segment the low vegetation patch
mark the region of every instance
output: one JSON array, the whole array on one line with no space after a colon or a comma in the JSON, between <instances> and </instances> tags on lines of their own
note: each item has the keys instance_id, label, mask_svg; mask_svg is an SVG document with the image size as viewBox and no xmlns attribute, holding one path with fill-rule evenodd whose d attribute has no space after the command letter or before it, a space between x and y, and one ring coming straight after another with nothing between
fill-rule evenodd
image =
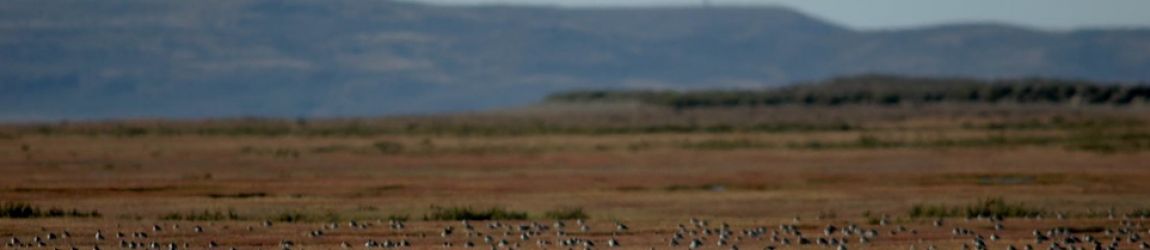
<instances>
[{"instance_id":1,"label":"low vegetation patch","mask_svg":"<svg viewBox=\"0 0 1150 250\"><path fill-rule=\"evenodd\" d=\"M1129 213L1128 215L1129 217L1140 218L1146 218L1150 217L1150 209L1144 208L1140 208L1142 209L1136 209Z\"/></svg>"},{"instance_id":2,"label":"low vegetation patch","mask_svg":"<svg viewBox=\"0 0 1150 250\"><path fill-rule=\"evenodd\" d=\"M707 183L709 184L691 185L686 185L678 184L666 186L663 189L670 192L681 191L708 191L719 192L727 190L727 185L714 183Z\"/></svg>"},{"instance_id":3,"label":"low vegetation patch","mask_svg":"<svg viewBox=\"0 0 1150 250\"><path fill-rule=\"evenodd\" d=\"M354 197L373 197L382 195L388 192L400 190L406 188L406 186L397 184L393 184L389 185L384 185L365 188L359 191L351 193L347 196Z\"/></svg>"},{"instance_id":4,"label":"low vegetation patch","mask_svg":"<svg viewBox=\"0 0 1150 250\"><path fill-rule=\"evenodd\" d=\"M49 187L45 188L39 187L20 187L9 189L8 190L12 192L23 193L75 193L81 190L90 192L94 191L105 192L124 192L137 193L158 192L178 189L174 186L157 186L153 187L118 187L96 188L61 188Z\"/></svg>"},{"instance_id":5,"label":"low vegetation patch","mask_svg":"<svg viewBox=\"0 0 1150 250\"><path fill-rule=\"evenodd\" d=\"M305 221L309 217L304 214L299 212L291 211L285 211L287 212L282 212L274 216L273 216L272 220L280 222L285 222L289 223L300 222Z\"/></svg>"},{"instance_id":6,"label":"low vegetation patch","mask_svg":"<svg viewBox=\"0 0 1150 250\"><path fill-rule=\"evenodd\" d=\"M1072 176L1060 173L1045 173L1041 174L1021 173L958 173L954 174L944 174L925 177L920 180L920 185L938 185L961 184L969 184L985 186L1033 185L1056 185L1065 183L1073 179L1079 181L1086 181L1093 176L1086 175Z\"/></svg>"},{"instance_id":7,"label":"low vegetation patch","mask_svg":"<svg viewBox=\"0 0 1150 250\"><path fill-rule=\"evenodd\" d=\"M1113 153L1136 152L1150 149L1150 133L1133 131L1113 132L1091 130L1086 131L1079 131L1072 136L1068 141L1066 148L1072 150L1100 153Z\"/></svg>"},{"instance_id":8,"label":"low vegetation patch","mask_svg":"<svg viewBox=\"0 0 1150 250\"><path fill-rule=\"evenodd\" d=\"M292 148L261 148L246 146L241 149L241 153L245 154L266 156L270 156L274 158L278 158L295 159L300 158L302 154L301 154L300 150Z\"/></svg>"},{"instance_id":9,"label":"low vegetation patch","mask_svg":"<svg viewBox=\"0 0 1150 250\"><path fill-rule=\"evenodd\" d=\"M873 105L893 106L911 104L958 103L1017 104L1115 105L1122 106L1141 103L1150 99L1150 87L1097 82L1036 78L995 80L991 81L959 78L926 78L889 75L860 75L826 80L812 84L799 84L787 87L756 90L702 90L680 91L652 90L585 90L556 93L546 97L546 102L557 103L634 102L680 109L689 109L723 107L749 107L795 105L812 106Z\"/></svg>"},{"instance_id":10,"label":"low vegetation patch","mask_svg":"<svg viewBox=\"0 0 1150 250\"><path fill-rule=\"evenodd\" d=\"M57 208L51 208L45 209L23 202L5 202L0 207L0 218L39 218L62 217L77 217L81 218L92 217L99 217L102 215L94 210L85 212L74 209L68 210Z\"/></svg>"},{"instance_id":11,"label":"low vegetation patch","mask_svg":"<svg viewBox=\"0 0 1150 250\"><path fill-rule=\"evenodd\" d=\"M1000 147L1023 146L1037 146L1048 145L1063 142L1063 138L1051 136L1010 136L990 135L983 137L956 139L941 138L935 139L922 139L908 140L886 139L870 135L860 135L856 140L837 142L811 141L803 143L799 142L788 143L786 146L791 149L810 150L837 149L873 149L896 148L941 148L964 147Z\"/></svg>"},{"instance_id":12,"label":"low vegetation patch","mask_svg":"<svg viewBox=\"0 0 1150 250\"><path fill-rule=\"evenodd\" d=\"M614 190L624 192L632 192L647 191L648 189L647 187L639 186L620 186L615 188L614 189Z\"/></svg>"},{"instance_id":13,"label":"low vegetation patch","mask_svg":"<svg viewBox=\"0 0 1150 250\"><path fill-rule=\"evenodd\" d=\"M353 152L359 150L356 147L348 145L325 145L323 146L319 146L311 148L309 152L316 153L325 153L346 152Z\"/></svg>"},{"instance_id":14,"label":"low vegetation patch","mask_svg":"<svg viewBox=\"0 0 1150 250\"><path fill-rule=\"evenodd\" d=\"M384 154L398 154L404 152L404 146L402 143L391 141L378 141L372 144L372 145L379 153Z\"/></svg>"},{"instance_id":15,"label":"low vegetation patch","mask_svg":"<svg viewBox=\"0 0 1150 250\"><path fill-rule=\"evenodd\" d=\"M219 199L238 199L257 198L268 197L268 194L264 192L245 192L241 193L234 193L226 194L214 193L206 195L210 198Z\"/></svg>"},{"instance_id":16,"label":"low vegetation patch","mask_svg":"<svg viewBox=\"0 0 1150 250\"><path fill-rule=\"evenodd\" d=\"M728 150L737 149L760 148L768 148L774 146L770 144L746 139L709 139L711 140L706 140L691 142L685 142L680 144L680 147L687 149L708 150Z\"/></svg>"},{"instance_id":17,"label":"low vegetation patch","mask_svg":"<svg viewBox=\"0 0 1150 250\"><path fill-rule=\"evenodd\" d=\"M525 212L509 210L503 208L495 207L489 208L485 210L474 209L470 207L446 207L432 206L430 212L423 217L424 221L443 221L466 220L524 220L528 218L528 214Z\"/></svg>"},{"instance_id":18,"label":"low vegetation patch","mask_svg":"<svg viewBox=\"0 0 1150 250\"><path fill-rule=\"evenodd\" d=\"M964 217L968 218L979 217L1033 217L1045 214L1043 210L1026 206L1020 203L1009 203L1001 198L986 198L970 204L962 206L932 205L926 204L916 204L910 210L908 215L912 218L932 218L955 217Z\"/></svg>"},{"instance_id":19,"label":"low vegetation patch","mask_svg":"<svg viewBox=\"0 0 1150 250\"><path fill-rule=\"evenodd\" d=\"M733 191L760 191L776 189L780 187L774 184L752 183L705 183L703 184L675 184L662 187L663 191L672 192L699 191L716 192Z\"/></svg>"},{"instance_id":20,"label":"low vegetation patch","mask_svg":"<svg viewBox=\"0 0 1150 250\"><path fill-rule=\"evenodd\" d=\"M587 219L590 217L584 212L583 208L577 207L573 207L569 208L562 208L550 211L545 212L543 216L544 218L556 220L570 220L583 219Z\"/></svg>"},{"instance_id":21,"label":"low vegetation patch","mask_svg":"<svg viewBox=\"0 0 1150 250\"><path fill-rule=\"evenodd\" d=\"M237 220L244 219L232 209L229 209L225 211L211 210L205 210L197 212L179 213L172 213L166 214L160 217L161 220L175 220L198 221L214 221Z\"/></svg>"},{"instance_id":22,"label":"low vegetation patch","mask_svg":"<svg viewBox=\"0 0 1150 250\"><path fill-rule=\"evenodd\" d=\"M1103 232L1107 229L1105 227L1097 226L1087 226L1083 227L1059 227L1053 228L1053 230L1064 231L1072 233L1079 234L1099 233Z\"/></svg>"},{"instance_id":23,"label":"low vegetation patch","mask_svg":"<svg viewBox=\"0 0 1150 250\"><path fill-rule=\"evenodd\" d=\"M393 214L385 217L386 220L391 221L404 222L408 221L410 217L408 215L402 214Z\"/></svg>"}]
</instances>

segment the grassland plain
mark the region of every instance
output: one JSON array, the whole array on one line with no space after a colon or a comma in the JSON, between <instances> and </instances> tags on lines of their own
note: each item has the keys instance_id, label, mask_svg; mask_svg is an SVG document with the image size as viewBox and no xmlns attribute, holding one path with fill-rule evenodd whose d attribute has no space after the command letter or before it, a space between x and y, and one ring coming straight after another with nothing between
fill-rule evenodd
<instances>
[{"instance_id":1,"label":"grassland plain","mask_svg":"<svg viewBox=\"0 0 1150 250\"><path fill-rule=\"evenodd\" d=\"M1045 227L1115 225L1110 216L1141 218L1150 206L1150 110L1136 107L968 106L802 108L798 107L677 111L637 106L610 113L562 106L551 111L523 110L448 116L329 120L242 119L206 121L120 121L6 125L0 128L0 199L24 212L28 207L40 210L28 219L0 218L0 235L21 235L72 227L75 232L135 230L153 225L213 225L213 239L248 247L273 246L286 238L330 248L355 237L408 237L429 249L440 241L416 236L421 233L435 236L443 224L437 219L488 218L518 221L587 218L595 227L584 236L607 239L616 220L631 223L636 230L620 236L631 246L665 246L664 231L695 217L741 226L789 224L798 216L803 226L813 228L846 221L868 226L881 216L923 230L922 237L955 248L960 241L949 235L949 227L930 229L935 217L953 217L956 222L975 211L996 211L1011 215L1066 217L1057 221L1016 220L1003 237L1019 242L1033 229ZM302 233L325 223L353 221L412 221L411 231L400 233L379 229L339 233L324 239L303 238ZM259 237L228 239L226 232L265 222L274 221L280 226L252 231ZM869 246L875 248L904 248L917 238L903 235ZM168 235L166 239L203 243L198 235ZM984 210L978 204L988 199L1003 199ZM989 224L974 220L959 222L980 228Z\"/></svg>"}]
</instances>

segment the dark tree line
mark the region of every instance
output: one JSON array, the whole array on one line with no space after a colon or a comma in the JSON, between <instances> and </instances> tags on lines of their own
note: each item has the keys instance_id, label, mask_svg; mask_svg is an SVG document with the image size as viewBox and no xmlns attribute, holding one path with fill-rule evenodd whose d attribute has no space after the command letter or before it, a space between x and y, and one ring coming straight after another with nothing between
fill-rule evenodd
<instances>
[{"instance_id":1,"label":"dark tree line","mask_svg":"<svg viewBox=\"0 0 1150 250\"><path fill-rule=\"evenodd\" d=\"M798 84L783 88L752 90L709 90L687 91L619 90L592 90L564 92L551 95L545 99L549 102L594 102L631 101L677 108L790 105L822 105L826 106L858 104L892 105L942 103L1055 103L1093 105L1127 105L1150 100L1150 86L1092 82L1088 81L1035 78L1004 80L982 80L958 78L928 78L881 75L866 75L853 77L837 78L820 82Z\"/></svg>"}]
</instances>

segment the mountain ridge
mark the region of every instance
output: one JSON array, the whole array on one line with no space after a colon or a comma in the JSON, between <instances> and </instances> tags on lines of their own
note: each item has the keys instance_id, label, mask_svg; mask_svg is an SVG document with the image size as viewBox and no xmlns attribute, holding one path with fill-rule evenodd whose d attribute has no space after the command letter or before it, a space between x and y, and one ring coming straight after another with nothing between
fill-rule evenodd
<instances>
[{"instance_id":1,"label":"mountain ridge","mask_svg":"<svg viewBox=\"0 0 1150 250\"><path fill-rule=\"evenodd\" d=\"M878 73L918 76L957 76L977 78L1044 77L1135 82L1150 81L1150 29L1095 29L1053 32L999 24L958 24L883 31L857 31L781 7L564 8L531 6L443 6L391 1L269 1L263 0L164 2L132 0L90 1L15 1L0 2L0 89L0 120L96 119L125 117L296 116L360 116L465 111L530 104L553 92L577 89L634 88L677 89L762 87L817 80L846 75Z\"/></svg>"}]
</instances>

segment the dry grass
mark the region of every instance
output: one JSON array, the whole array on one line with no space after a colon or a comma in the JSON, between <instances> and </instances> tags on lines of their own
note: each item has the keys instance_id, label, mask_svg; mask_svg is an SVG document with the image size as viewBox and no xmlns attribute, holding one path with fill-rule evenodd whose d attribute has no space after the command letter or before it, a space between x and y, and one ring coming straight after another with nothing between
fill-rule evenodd
<instances>
[{"instance_id":1,"label":"dry grass","mask_svg":"<svg viewBox=\"0 0 1150 250\"><path fill-rule=\"evenodd\" d=\"M72 133L43 134L8 128L0 142L0 201L20 201L37 206L100 211L101 219L1 221L4 225L98 225L196 220L208 223L251 223L266 220L312 223L331 221L418 218L434 213L432 207L500 208L525 213L530 220L583 217L563 208L580 208L579 213L596 221L625 220L652 227L674 225L694 216L745 223L781 223L794 217L813 218L834 214L835 219L865 221L862 213L890 215L893 220L912 221L909 212L916 204L965 205L987 197L998 197L1049 213L1062 213L1087 219L1099 211L1115 210L1119 214L1140 214L1150 207L1150 169L1145 166L1150 153L1142 150L1093 151L1076 148L1082 129L1051 126L1005 126L1033 120L1049 123L1053 117L1093 117L1079 112L1026 114L1018 111L951 111L970 115L941 116L931 113L913 117L880 110L885 119L862 118L846 121L862 129L790 132L672 132L616 134L548 133L501 136L413 133L337 136L175 135L103 136ZM1092 133L1144 133L1148 130L1143 123L1090 127ZM1109 120L1135 111L1098 111ZM0 225L0 235L21 230ZM171 127L196 127L179 122Z\"/></svg>"}]
</instances>

